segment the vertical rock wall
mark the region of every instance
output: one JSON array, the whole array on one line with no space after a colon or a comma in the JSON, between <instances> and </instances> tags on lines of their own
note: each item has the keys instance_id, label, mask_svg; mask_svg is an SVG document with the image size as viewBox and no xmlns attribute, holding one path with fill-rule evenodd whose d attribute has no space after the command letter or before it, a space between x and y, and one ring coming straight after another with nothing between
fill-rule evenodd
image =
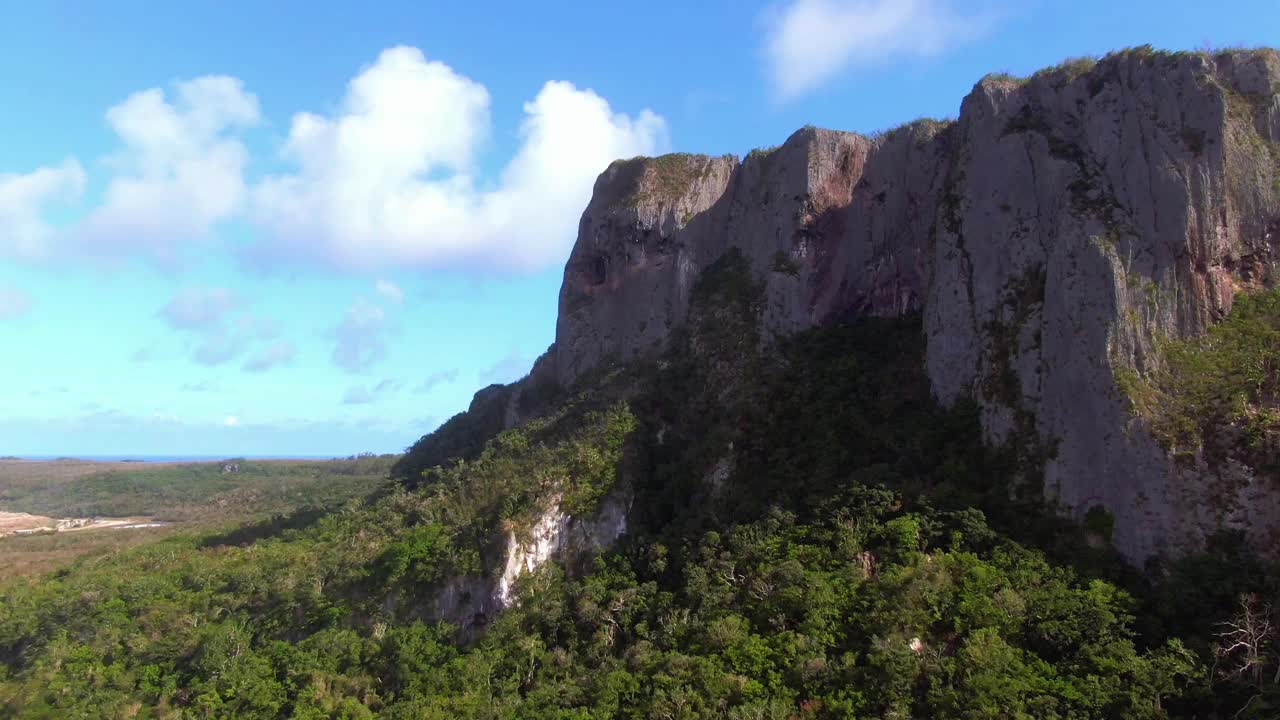
<instances>
[{"instance_id":1,"label":"vertical rock wall","mask_svg":"<svg viewBox=\"0 0 1280 720\"><path fill-rule=\"evenodd\" d=\"M1149 368L1158 338L1197 335L1229 311L1237 291L1273 286L1280 227L1280 57L1273 51L1169 54L1140 49L1113 55L1097 63L1070 63L1027 79L987 77L973 89L955 122L919 121L873 138L806 127L774 150L752 152L745 160L685 155L615 162L598 180L565 272L553 357L556 380L565 386L601 363L627 360L662 346L672 329L685 321L693 280L730 246L739 246L765 281L764 336L793 333L848 312L888 315L922 312L928 343L927 369L938 398L946 404L968 396L981 402L986 436L993 444L1013 443L1024 450L1024 475L1065 511L1079 516L1098 504L1115 514L1115 544L1135 560L1179 546L1224 523L1243 526L1262 539L1280 524L1280 495L1240 465L1173 464L1115 385L1117 368Z\"/></svg>"}]
</instances>

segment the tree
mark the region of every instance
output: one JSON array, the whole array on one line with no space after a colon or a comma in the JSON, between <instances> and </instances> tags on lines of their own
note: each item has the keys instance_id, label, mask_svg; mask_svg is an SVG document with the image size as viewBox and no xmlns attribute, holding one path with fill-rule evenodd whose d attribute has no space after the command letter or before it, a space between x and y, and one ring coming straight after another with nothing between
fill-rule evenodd
<instances>
[{"instance_id":1,"label":"tree","mask_svg":"<svg viewBox=\"0 0 1280 720\"><path fill-rule=\"evenodd\" d=\"M1262 691L1265 680L1264 673L1267 665L1275 661L1270 652L1277 638L1271 604L1261 602L1256 593L1248 593L1241 595L1237 614L1227 621L1220 623L1221 631L1217 633L1218 640L1215 655L1219 662L1217 673L1225 679L1245 681ZM1272 680L1272 684L1280 684L1280 663L1277 663L1277 671Z\"/></svg>"}]
</instances>

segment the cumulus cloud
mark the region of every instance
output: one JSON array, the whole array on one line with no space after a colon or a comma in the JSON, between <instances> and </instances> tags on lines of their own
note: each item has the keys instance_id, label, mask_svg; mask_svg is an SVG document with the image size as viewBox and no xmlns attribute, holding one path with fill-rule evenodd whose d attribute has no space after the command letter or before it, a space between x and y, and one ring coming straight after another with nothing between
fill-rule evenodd
<instances>
[{"instance_id":1,"label":"cumulus cloud","mask_svg":"<svg viewBox=\"0 0 1280 720\"><path fill-rule=\"evenodd\" d=\"M484 85L408 46L385 51L352 79L331 113L295 113L278 153L287 170L265 176L251 186L244 177L251 158L242 138L262 120L257 98L235 77L211 75L135 92L106 112L106 123L119 139L118 150L94 166L104 172L102 200L79 220L56 228L48 220L48 206L57 199L77 199L86 184L85 171L76 159L21 175L0 173L0 254L38 260L66 252L107 260L143 255L167 264L178 261L190 245L217 238L215 231L223 221L249 219L258 236L241 250L263 265L309 260L349 270L401 266L502 271L541 269L564 259L596 177L613 159L660 152L669 144L666 120L648 109L632 114L617 112L599 94L564 81L548 81L525 106L516 149L496 175L480 171L480 152L492 147L491 95ZM382 298L399 303L395 284L383 280L377 290Z\"/></svg>"},{"instance_id":2,"label":"cumulus cloud","mask_svg":"<svg viewBox=\"0 0 1280 720\"><path fill-rule=\"evenodd\" d=\"M377 294L391 302L398 305L403 303L405 298L405 293L396 283L386 280L381 279L376 282L375 287Z\"/></svg>"},{"instance_id":3,"label":"cumulus cloud","mask_svg":"<svg viewBox=\"0 0 1280 720\"><path fill-rule=\"evenodd\" d=\"M905 57L931 57L979 37L999 19L993 8L983 3L960 4L952 0L792 0L768 11L763 18L765 27L764 50L769 78L778 99L788 101L816 89L849 68Z\"/></svg>"},{"instance_id":4,"label":"cumulus cloud","mask_svg":"<svg viewBox=\"0 0 1280 720\"><path fill-rule=\"evenodd\" d=\"M261 348L244 364L243 369L252 372L264 372L274 367L288 363L293 359L296 351L295 346L287 340L278 340Z\"/></svg>"},{"instance_id":5,"label":"cumulus cloud","mask_svg":"<svg viewBox=\"0 0 1280 720\"><path fill-rule=\"evenodd\" d=\"M344 395L342 403L350 405L372 403L374 399L374 395L368 388L363 385L356 385L349 388Z\"/></svg>"},{"instance_id":6,"label":"cumulus cloud","mask_svg":"<svg viewBox=\"0 0 1280 720\"><path fill-rule=\"evenodd\" d=\"M13 319L25 314L31 309L33 303L29 295L25 292L15 287L0 285L0 320Z\"/></svg>"},{"instance_id":7,"label":"cumulus cloud","mask_svg":"<svg viewBox=\"0 0 1280 720\"><path fill-rule=\"evenodd\" d=\"M240 80L225 76L207 76L176 84L172 99L157 87L136 93L106 112L107 123L123 142L123 149L106 161L116 173L106 187L102 204L92 211L75 233L81 248L96 255L115 256L126 250L137 250L163 260L173 260L183 244L206 238L214 226L241 210L247 192L243 174L250 155L234 132L256 124L260 120L257 98L245 90Z\"/></svg>"},{"instance_id":8,"label":"cumulus cloud","mask_svg":"<svg viewBox=\"0 0 1280 720\"><path fill-rule=\"evenodd\" d=\"M427 393L435 387L439 385L450 384L457 380L459 373L458 369L452 369L429 374L422 382L415 386L413 392L419 394Z\"/></svg>"},{"instance_id":9,"label":"cumulus cloud","mask_svg":"<svg viewBox=\"0 0 1280 720\"><path fill-rule=\"evenodd\" d=\"M336 342L332 357L333 363L349 372L358 372L366 369L385 358L387 351L386 335L389 330L389 321L385 309L362 297L357 297L345 313L340 323L329 332Z\"/></svg>"},{"instance_id":10,"label":"cumulus cloud","mask_svg":"<svg viewBox=\"0 0 1280 720\"><path fill-rule=\"evenodd\" d=\"M482 184L476 176L476 155L490 131L490 96L483 86L411 47L384 50L376 62L353 79L337 112L329 116L301 112L294 117L283 155L298 166L295 173L267 177L253 190L254 217L270 234L263 252L269 257L311 257L342 267L367 268L394 265L515 269L539 268L564 257L596 176L615 158L654 153L667 145L666 121L647 109L634 117L614 112L604 98L566 82L548 82L525 108L520 147L495 183Z\"/></svg>"},{"instance_id":11,"label":"cumulus cloud","mask_svg":"<svg viewBox=\"0 0 1280 720\"><path fill-rule=\"evenodd\" d=\"M0 254L27 260L43 259L49 254L56 230L43 217L49 205L55 202L73 200L83 192L86 181L86 174L79 162L73 159L68 159L59 166L43 167L26 174L0 173Z\"/></svg>"}]
</instances>

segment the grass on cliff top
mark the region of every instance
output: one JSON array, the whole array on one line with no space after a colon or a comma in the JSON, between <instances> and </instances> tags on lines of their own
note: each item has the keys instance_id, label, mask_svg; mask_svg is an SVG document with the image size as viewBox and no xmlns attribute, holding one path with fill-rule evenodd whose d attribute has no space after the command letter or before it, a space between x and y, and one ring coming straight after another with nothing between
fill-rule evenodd
<instances>
[{"instance_id":1,"label":"grass on cliff top","mask_svg":"<svg viewBox=\"0 0 1280 720\"><path fill-rule=\"evenodd\" d=\"M715 158L705 155L686 153L671 153L654 157L638 157L622 162L642 164L641 171L637 174L633 187L619 198L617 206L626 206L652 202L662 204L675 202L688 193L692 185L710 174Z\"/></svg>"},{"instance_id":2,"label":"grass on cliff top","mask_svg":"<svg viewBox=\"0 0 1280 720\"><path fill-rule=\"evenodd\" d=\"M1139 414L1147 420L1160 443L1176 452L1235 451L1256 468L1274 474L1280 469L1280 289L1239 295L1231 313L1202 336L1179 340L1166 339L1158 343L1162 364L1145 375L1128 368L1117 370L1117 383Z\"/></svg>"},{"instance_id":3,"label":"grass on cliff top","mask_svg":"<svg viewBox=\"0 0 1280 720\"><path fill-rule=\"evenodd\" d=\"M941 119L926 117L920 117L915 119L884 130L873 132L868 138L873 142L880 143L888 140L899 133L907 133L915 142L918 147L923 146L932 140L954 122L952 118Z\"/></svg>"},{"instance_id":4,"label":"grass on cliff top","mask_svg":"<svg viewBox=\"0 0 1280 720\"><path fill-rule=\"evenodd\" d=\"M1042 79L1061 86L1093 71L1099 63L1129 57L1152 61L1173 60L1191 57L1218 59L1230 55L1277 54L1275 48L1234 46L1218 48L1207 47L1191 50L1181 50L1175 51L1158 49L1148 44L1113 51L1101 56L1081 56L1068 58L1057 64L1040 69L1028 77L1005 71L987 73L980 82L1005 83L1020 86L1034 79Z\"/></svg>"}]
</instances>

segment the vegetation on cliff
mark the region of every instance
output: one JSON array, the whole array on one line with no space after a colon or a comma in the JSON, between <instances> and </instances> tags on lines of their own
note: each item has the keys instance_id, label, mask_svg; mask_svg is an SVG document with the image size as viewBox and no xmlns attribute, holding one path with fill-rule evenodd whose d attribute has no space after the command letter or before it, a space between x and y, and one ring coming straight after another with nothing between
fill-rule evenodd
<instances>
[{"instance_id":1,"label":"vegetation on cliff","mask_svg":"<svg viewBox=\"0 0 1280 720\"><path fill-rule=\"evenodd\" d=\"M1117 371L1118 382L1138 413L1148 421L1156 437L1171 450L1192 455L1203 450L1219 460L1230 454L1273 477L1280 477L1280 290L1240 294L1230 314L1203 335L1182 340L1166 338L1157 341L1158 363L1145 375L1128 369Z\"/></svg>"},{"instance_id":2,"label":"vegetation on cliff","mask_svg":"<svg viewBox=\"0 0 1280 720\"><path fill-rule=\"evenodd\" d=\"M1106 549L1085 544L1082 531L1008 494L1014 459L982 446L975 407L939 408L929 396L919 318L849 320L762 350L755 327L761 289L742 256L731 252L698 281L690 324L664 356L627 371L598 374L524 426L492 436L465 459L444 460L408 486L391 487L329 515L262 525L250 533L175 538L38 579L0 585L0 716L24 718L847 718L854 717L1019 718L1210 717L1273 717L1280 702L1272 677L1278 658L1266 638L1249 652L1223 649L1224 622L1264 616L1259 598L1276 593L1266 566L1234 537L1217 538L1206 554L1138 577ZM487 549L503 532L526 524L554 494L575 513L589 514L602 495L621 487L634 495L633 527L620 543L581 563L548 564L518 582L519 604L495 618L479 641L465 645L429 616L433 592L451 575L494 572Z\"/></svg>"}]
</instances>

